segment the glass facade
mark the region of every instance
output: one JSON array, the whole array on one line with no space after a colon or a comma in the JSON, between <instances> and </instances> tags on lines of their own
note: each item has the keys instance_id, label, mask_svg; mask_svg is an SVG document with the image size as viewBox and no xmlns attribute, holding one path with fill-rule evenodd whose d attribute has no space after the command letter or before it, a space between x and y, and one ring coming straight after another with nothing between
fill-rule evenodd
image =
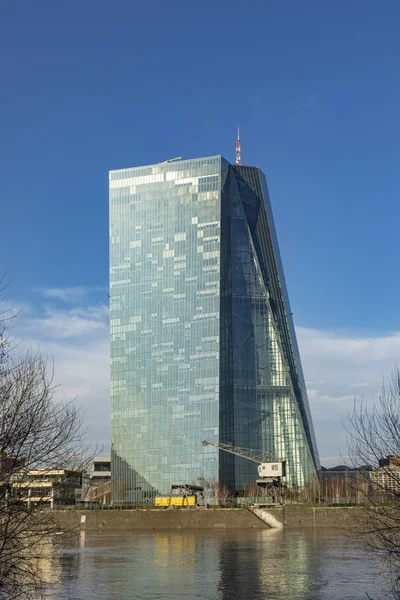
<instances>
[{"instance_id":1,"label":"glass facade","mask_svg":"<svg viewBox=\"0 0 400 600\"><path fill-rule=\"evenodd\" d=\"M115 504L146 504L158 493L168 493L172 484L198 483L199 479L227 484L232 490L242 490L257 477L256 464L202 445L202 440L231 442L235 445L268 451L287 460L289 484L302 487L312 477L318 464L318 456L273 223L265 178L257 168L232 166L220 156L172 162L110 172L110 316L111 338L111 424L113 495Z\"/></svg>"}]
</instances>

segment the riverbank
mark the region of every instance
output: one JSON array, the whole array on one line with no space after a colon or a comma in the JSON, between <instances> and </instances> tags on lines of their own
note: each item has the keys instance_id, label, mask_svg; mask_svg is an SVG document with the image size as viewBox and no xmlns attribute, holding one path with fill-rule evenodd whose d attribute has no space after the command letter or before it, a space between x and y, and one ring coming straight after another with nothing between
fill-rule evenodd
<instances>
[{"instance_id":1,"label":"riverbank","mask_svg":"<svg viewBox=\"0 0 400 600\"><path fill-rule=\"evenodd\" d=\"M53 511L54 516L60 521L60 527L78 527L85 530L153 530L206 529L265 529L269 527L248 510L244 508L237 509L209 509L141 510L83 510ZM360 507L312 507L288 506L283 508L275 506L268 511L288 529L299 528L322 528L347 529L349 522L354 523L361 511Z\"/></svg>"}]
</instances>

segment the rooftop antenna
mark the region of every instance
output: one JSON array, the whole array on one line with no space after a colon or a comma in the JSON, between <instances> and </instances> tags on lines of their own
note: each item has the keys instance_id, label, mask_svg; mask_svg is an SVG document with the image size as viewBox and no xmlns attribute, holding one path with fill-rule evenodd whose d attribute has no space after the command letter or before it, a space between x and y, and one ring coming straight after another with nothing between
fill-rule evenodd
<instances>
[{"instance_id":1,"label":"rooftop antenna","mask_svg":"<svg viewBox=\"0 0 400 600\"><path fill-rule=\"evenodd\" d=\"M240 128L238 124L237 138L236 143L236 165L240 165L241 163L241 151L240 132Z\"/></svg>"}]
</instances>

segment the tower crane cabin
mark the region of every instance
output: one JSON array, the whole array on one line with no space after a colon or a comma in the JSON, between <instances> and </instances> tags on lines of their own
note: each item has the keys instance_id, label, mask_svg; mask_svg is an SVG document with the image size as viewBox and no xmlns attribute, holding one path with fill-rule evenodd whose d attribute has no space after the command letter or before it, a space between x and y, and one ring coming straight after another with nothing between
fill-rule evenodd
<instances>
[{"instance_id":1,"label":"tower crane cabin","mask_svg":"<svg viewBox=\"0 0 400 600\"><path fill-rule=\"evenodd\" d=\"M286 461L279 458L272 457L270 453L238 447L225 443L213 443L203 439L202 444L205 446L212 446L218 449L254 462L258 464L258 478L255 483L260 487L269 488L283 487L283 479L286 474Z\"/></svg>"}]
</instances>

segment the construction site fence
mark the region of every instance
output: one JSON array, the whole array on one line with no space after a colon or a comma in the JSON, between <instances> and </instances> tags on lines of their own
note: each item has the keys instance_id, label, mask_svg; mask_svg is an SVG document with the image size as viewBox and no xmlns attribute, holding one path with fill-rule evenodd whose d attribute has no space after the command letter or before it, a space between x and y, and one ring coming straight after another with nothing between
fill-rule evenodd
<instances>
[{"instance_id":1,"label":"construction site fence","mask_svg":"<svg viewBox=\"0 0 400 600\"><path fill-rule=\"evenodd\" d=\"M247 505L252 504L269 504L273 503L273 498L269 496L264 497L258 496L250 496L246 497L237 497L235 500L237 506Z\"/></svg>"}]
</instances>

